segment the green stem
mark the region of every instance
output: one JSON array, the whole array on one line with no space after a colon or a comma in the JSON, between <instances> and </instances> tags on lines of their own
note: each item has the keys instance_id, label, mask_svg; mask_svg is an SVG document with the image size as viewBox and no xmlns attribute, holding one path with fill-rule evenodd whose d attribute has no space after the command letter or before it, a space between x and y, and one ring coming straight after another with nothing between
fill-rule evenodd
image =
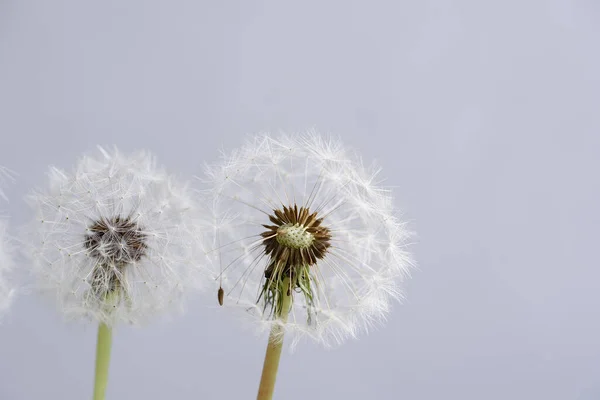
<instances>
[{"instance_id":1,"label":"green stem","mask_svg":"<svg viewBox=\"0 0 600 400\"><path fill-rule=\"evenodd\" d=\"M98 330L95 371L94 400L105 400L105 394L108 381L112 336L112 329L103 323L100 323Z\"/></svg>"},{"instance_id":2,"label":"green stem","mask_svg":"<svg viewBox=\"0 0 600 400\"><path fill-rule=\"evenodd\" d=\"M270 333L269 340L265 356L261 379L257 397L257 400L271 400L273 396L276 379L283 343L283 327L278 324L274 324ZM290 278L284 278L282 285L282 291L283 299L281 313L278 317L280 321L284 324L286 323L292 299L291 295Z\"/></svg>"}]
</instances>

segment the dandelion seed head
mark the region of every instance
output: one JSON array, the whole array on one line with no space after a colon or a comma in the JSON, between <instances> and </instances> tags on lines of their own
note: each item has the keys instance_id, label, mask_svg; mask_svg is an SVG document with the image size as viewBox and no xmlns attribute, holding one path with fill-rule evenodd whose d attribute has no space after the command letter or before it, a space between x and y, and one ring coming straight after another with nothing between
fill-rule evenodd
<instances>
[{"instance_id":1,"label":"dandelion seed head","mask_svg":"<svg viewBox=\"0 0 600 400\"><path fill-rule=\"evenodd\" d=\"M39 289L55 298L61 310L69 317L77 318L86 317L112 325L122 322L141 324L170 310L182 310L185 290L199 287L206 278L201 267L206 250L203 246L203 235L197 222L198 212L187 186L157 166L153 155L143 151L130 154L99 148L99 153L83 156L72 172L67 172L54 167L50 168L47 187L34 192L27 198L35 213L34 221L28 226L24 237Z\"/></svg>"},{"instance_id":2,"label":"dandelion seed head","mask_svg":"<svg viewBox=\"0 0 600 400\"><path fill-rule=\"evenodd\" d=\"M14 249L8 233L8 227L5 220L0 219L0 322L3 315L6 313L10 306L16 290L8 279L7 274L14 268L14 259L13 261Z\"/></svg>"},{"instance_id":3,"label":"dandelion seed head","mask_svg":"<svg viewBox=\"0 0 600 400\"><path fill-rule=\"evenodd\" d=\"M276 324L282 326L293 347L304 338L311 338L329 347L381 323L389 312L391 300L401 298L400 284L410 271L411 259L406 250L406 242L409 234L394 207L390 191L381 185L378 167L365 167L358 156L344 148L339 141L309 133L295 136L256 136L243 147L223 157L221 162L207 167L204 179L206 200L211 207L215 251L210 252L212 262L219 265L221 272L219 282L225 294L223 304L228 307L240 308L260 331L269 330ZM286 324L279 320L284 289L294 297ZM282 287L283 279L290 282L288 289Z\"/></svg>"},{"instance_id":4,"label":"dandelion seed head","mask_svg":"<svg viewBox=\"0 0 600 400\"><path fill-rule=\"evenodd\" d=\"M8 231L8 219L0 210L0 320L10 307L16 291L14 286L8 276L14 266L14 248L13 243ZM3 189L6 183L14 180L15 173L5 167L0 166L0 202L9 200Z\"/></svg>"}]
</instances>

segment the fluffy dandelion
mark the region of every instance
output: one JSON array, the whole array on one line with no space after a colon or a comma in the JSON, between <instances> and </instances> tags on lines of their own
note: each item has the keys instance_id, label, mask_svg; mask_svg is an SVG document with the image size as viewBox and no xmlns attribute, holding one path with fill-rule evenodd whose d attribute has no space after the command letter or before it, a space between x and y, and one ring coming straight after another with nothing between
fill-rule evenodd
<instances>
[{"instance_id":1,"label":"fluffy dandelion","mask_svg":"<svg viewBox=\"0 0 600 400\"><path fill-rule=\"evenodd\" d=\"M11 239L8 232L8 220L2 215L0 215L0 318L8 309L11 303L15 290L8 280L7 275L9 271L13 268L13 248ZM14 173L6 168L1 166L0 167L0 201L8 199L3 191L3 187L6 181L14 179L13 178Z\"/></svg>"},{"instance_id":2,"label":"fluffy dandelion","mask_svg":"<svg viewBox=\"0 0 600 400\"><path fill-rule=\"evenodd\" d=\"M8 222L0 219L0 320L9 308L13 298L15 291L14 287L8 279L7 274L12 270L14 265L13 256L13 249L12 242L8 233Z\"/></svg>"},{"instance_id":3,"label":"fluffy dandelion","mask_svg":"<svg viewBox=\"0 0 600 400\"><path fill-rule=\"evenodd\" d=\"M7 230L8 226L6 221L0 219L0 318L8 309L11 303L15 290L8 280L6 275L13 267L13 253L12 244Z\"/></svg>"},{"instance_id":4,"label":"fluffy dandelion","mask_svg":"<svg viewBox=\"0 0 600 400\"><path fill-rule=\"evenodd\" d=\"M356 155L345 150L340 143L313 134L283 137L259 136L223 160L220 164L207 167L206 182L210 187L206 192L211 201L215 235L214 251L209 253L221 269L219 299L226 306L236 307L244 311L261 331L270 330L270 336L258 399L271 399L284 334L291 339L292 348L303 338L309 338L328 346L337 344L383 321L390 308L390 300L400 297L399 283L408 275L410 259L405 251L407 232L394 210L389 191L378 185L378 169L365 167Z\"/></svg>"},{"instance_id":5,"label":"fluffy dandelion","mask_svg":"<svg viewBox=\"0 0 600 400\"><path fill-rule=\"evenodd\" d=\"M153 157L147 151L128 155L100 148L98 155L83 156L70 174L55 167L50 169L48 187L30 194L29 201L35 212L35 217L26 239L30 243L32 264L40 289L51 294L57 301L60 309L68 316L90 318L99 322L97 353L95 399L103 399L107 379L112 327L119 323L141 324L171 309L181 309L185 289L200 283L196 273L202 253L192 200L187 188L157 166Z\"/></svg>"}]
</instances>

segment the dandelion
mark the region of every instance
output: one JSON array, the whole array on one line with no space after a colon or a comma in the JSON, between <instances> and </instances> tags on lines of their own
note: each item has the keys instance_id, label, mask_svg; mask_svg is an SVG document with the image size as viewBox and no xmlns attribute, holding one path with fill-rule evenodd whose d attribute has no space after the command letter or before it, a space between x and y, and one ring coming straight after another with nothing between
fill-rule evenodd
<instances>
[{"instance_id":1,"label":"dandelion","mask_svg":"<svg viewBox=\"0 0 600 400\"><path fill-rule=\"evenodd\" d=\"M14 263L13 258L13 248L11 239L8 232L8 220L2 215L0 215L0 318L8 310L15 292L15 290L12 285L8 280L7 275L12 268ZM0 200L7 200L7 197L2 189L6 181L13 180L14 173L1 165L0 168Z\"/></svg>"},{"instance_id":2,"label":"dandelion","mask_svg":"<svg viewBox=\"0 0 600 400\"><path fill-rule=\"evenodd\" d=\"M100 148L98 155L83 156L70 174L57 168L50 168L48 188L33 192L28 198L36 215L26 239L30 245L30 254L38 285L42 291L50 293L57 301L60 309L69 317L94 319L99 322L96 365L95 399L103 399L107 381L112 327L119 323L141 324L172 309L181 309L185 289L200 283L196 273L201 252L197 225L194 221L194 206L186 185L179 183L162 169L157 167L153 156L146 152L139 152L129 155Z\"/></svg>"},{"instance_id":3,"label":"dandelion","mask_svg":"<svg viewBox=\"0 0 600 400\"><path fill-rule=\"evenodd\" d=\"M390 300L400 297L399 283L408 275L410 259L405 250L407 231L396 215L389 190L379 186L377 169L364 167L357 156L345 150L339 142L322 138L314 133L294 137L288 136L273 138L265 135L256 137L242 148L227 157L219 164L207 167L205 182L209 187L205 192L210 200L215 236L213 261L221 267L219 299L224 305L241 309L262 331L269 330L270 334L258 399L271 399L284 335L291 338L292 348L303 338L312 339L327 346L335 345L383 321L390 309Z\"/></svg>"},{"instance_id":4,"label":"dandelion","mask_svg":"<svg viewBox=\"0 0 600 400\"><path fill-rule=\"evenodd\" d=\"M11 303L15 290L8 280L6 276L13 266L13 255L12 246L7 229L8 227L6 221L0 219L0 318L7 311Z\"/></svg>"}]
</instances>

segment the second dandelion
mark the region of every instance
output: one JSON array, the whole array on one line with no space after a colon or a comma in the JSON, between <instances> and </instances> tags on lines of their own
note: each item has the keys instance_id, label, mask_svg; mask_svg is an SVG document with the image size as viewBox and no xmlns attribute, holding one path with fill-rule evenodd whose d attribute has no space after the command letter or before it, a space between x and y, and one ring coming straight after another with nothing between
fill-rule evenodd
<instances>
[{"instance_id":1,"label":"second dandelion","mask_svg":"<svg viewBox=\"0 0 600 400\"><path fill-rule=\"evenodd\" d=\"M403 247L408 234L396 216L389 191L377 185L377 169L366 169L356 155L345 150L339 142L325 139L315 133L297 136L259 136L219 164L208 167L206 176L207 190L214 218L215 238L213 259L221 268L220 291L224 291L224 305L242 309L252 318L259 330L270 330L270 335L258 399L271 399L284 334L292 340L292 347L305 336L328 346L338 343L383 320L389 310L390 299L400 297L399 283L407 275L410 260Z\"/></svg>"}]
</instances>

